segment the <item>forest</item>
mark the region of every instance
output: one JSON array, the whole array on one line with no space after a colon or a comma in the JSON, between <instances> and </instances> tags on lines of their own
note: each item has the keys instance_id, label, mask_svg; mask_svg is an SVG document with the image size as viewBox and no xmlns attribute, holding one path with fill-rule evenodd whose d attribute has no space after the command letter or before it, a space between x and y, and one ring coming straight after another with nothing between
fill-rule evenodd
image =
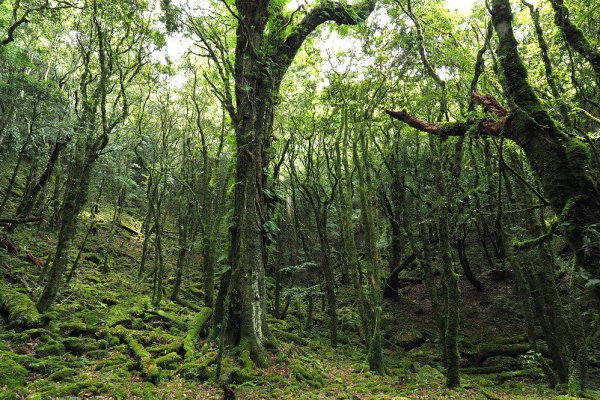
<instances>
[{"instance_id":1,"label":"forest","mask_svg":"<svg viewBox=\"0 0 600 400\"><path fill-rule=\"evenodd\" d=\"M0 399L484 399L600 399L600 1L585 0L0 0Z\"/></svg>"}]
</instances>

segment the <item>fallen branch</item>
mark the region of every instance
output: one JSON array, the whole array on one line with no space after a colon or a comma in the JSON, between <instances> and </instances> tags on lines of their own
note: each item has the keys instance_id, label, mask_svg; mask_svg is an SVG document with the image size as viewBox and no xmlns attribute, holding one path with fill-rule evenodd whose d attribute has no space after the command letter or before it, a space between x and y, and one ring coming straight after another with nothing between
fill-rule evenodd
<instances>
[{"instance_id":1,"label":"fallen branch","mask_svg":"<svg viewBox=\"0 0 600 400\"><path fill-rule=\"evenodd\" d=\"M138 362L138 367L147 380L153 383L157 384L160 379L160 375L161 371L147 350L121 326L119 326L111 330L117 335L127 344L135 356Z\"/></svg>"},{"instance_id":2,"label":"fallen branch","mask_svg":"<svg viewBox=\"0 0 600 400\"><path fill-rule=\"evenodd\" d=\"M131 228L127 226L122 223L118 223L117 226L122 229L126 231L135 236L139 236L140 234L140 232L138 232L132 228Z\"/></svg>"},{"instance_id":3,"label":"fallen branch","mask_svg":"<svg viewBox=\"0 0 600 400\"><path fill-rule=\"evenodd\" d=\"M518 357L527 354L531 349L530 345L526 343L502 344L504 343L490 343L479 345L474 352L465 351L461 351L461 356L469 361L471 365L475 365L481 367L488 358L500 356L507 357ZM549 352L546 346L540 346L540 352L548 358Z\"/></svg>"},{"instance_id":4,"label":"fallen branch","mask_svg":"<svg viewBox=\"0 0 600 400\"><path fill-rule=\"evenodd\" d=\"M148 312L152 315L153 315L157 316L181 329L186 330L187 330L188 326L188 324L182 320L177 317L176 315L160 310L149 310Z\"/></svg>"},{"instance_id":5,"label":"fallen branch","mask_svg":"<svg viewBox=\"0 0 600 400\"><path fill-rule=\"evenodd\" d=\"M44 267L44 262L39 258L34 255L30 252L25 256L25 259L32 264L36 266L40 269L43 269Z\"/></svg>"},{"instance_id":6,"label":"fallen branch","mask_svg":"<svg viewBox=\"0 0 600 400\"><path fill-rule=\"evenodd\" d=\"M19 219L9 218L0 218L0 226L6 226L22 224L36 222L43 221L45 217L39 216L37 217L32 217Z\"/></svg>"}]
</instances>

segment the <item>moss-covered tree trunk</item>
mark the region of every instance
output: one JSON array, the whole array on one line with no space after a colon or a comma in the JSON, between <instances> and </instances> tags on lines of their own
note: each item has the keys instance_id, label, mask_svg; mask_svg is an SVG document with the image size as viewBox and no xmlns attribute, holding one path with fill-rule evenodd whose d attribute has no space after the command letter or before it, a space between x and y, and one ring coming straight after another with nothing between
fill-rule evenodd
<instances>
[{"instance_id":1,"label":"moss-covered tree trunk","mask_svg":"<svg viewBox=\"0 0 600 400\"><path fill-rule=\"evenodd\" d=\"M226 96L226 107L229 111L234 124L237 145L234 202L231 232L231 274L225 299L222 328L222 345L239 345L242 361L246 364L251 358L258 364L265 364L264 350L269 341L268 327L266 323L265 254L264 224L267 216L267 203L264 191L267 187L266 170L269 165L269 151L273 136L273 114L280 85L284 75L307 36L323 23L332 20L340 24L356 24L368 17L374 6L372 0L358 6L350 6L327 2L315 7L288 32L283 26L290 18L283 13L282 4L266 0L236 0L237 21L235 60L233 75L235 82L235 108L230 96Z\"/></svg>"},{"instance_id":2,"label":"moss-covered tree trunk","mask_svg":"<svg viewBox=\"0 0 600 400\"><path fill-rule=\"evenodd\" d=\"M347 159L345 146L342 154L340 140L336 140L335 147L334 170L340 182L337 192L337 207L340 223L340 238L341 244L340 255L342 264L349 274L357 301L357 305L360 322L360 331L368 345L371 315L364 293L362 285L362 270L359 262L357 249L354 234L355 230L352 217L353 211L351 194L353 189L352 180L352 172Z\"/></svg>"},{"instance_id":3,"label":"moss-covered tree trunk","mask_svg":"<svg viewBox=\"0 0 600 400\"><path fill-rule=\"evenodd\" d=\"M554 20L556 25L563 33L565 40L570 46L590 63L595 73L597 83L600 84L600 51L588 41L583 32L570 18L568 9L565 5L563 0L549 0L554 10L555 16Z\"/></svg>"},{"instance_id":4,"label":"moss-covered tree trunk","mask_svg":"<svg viewBox=\"0 0 600 400\"><path fill-rule=\"evenodd\" d=\"M515 107L507 117L503 129L503 134L515 141L524 151L552 206L565 225L565 235L576 256L576 265L586 270L592 277L600 278L600 245L586 246L584 239L590 226L600 222L600 192L587 172L587 166L590 148L578 139L569 136L560 129L536 96L527 78L528 74L518 52L518 44L513 34L510 4L507 0L495 0L493 3L492 18L499 41L497 52L503 72L508 97Z\"/></svg>"},{"instance_id":5,"label":"moss-covered tree trunk","mask_svg":"<svg viewBox=\"0 0 600 400\"><path fill-rule=\"evenodd\" d=\"M31 187L23 196L17 210L16 215L22 218L25 218L29 216L33 210L34 206L39 195L46 186L52 175L61 152L65 147L68 140L59 138L55 143L53 149L47 162L44 171Z\"/></svg>"},{"instance_id":6,"label":"moss-covered tree trunk","mask_svg":"<svg viewBox=\"0 0 600 400\"><path fill-rule=\"evenodd\" d=\"M371 166L368 159L369 147L366 135L362 132L355 140L353 147L353 153L354 163L357 169L358 183L358 191L361 208L361 217L365 239L365 257L367 265L367 277L368 289L367 296L370 306L370 324L367 338L368 342L368 360L371 371L382 373L386 371L383 358L383 348L381 328L382 306L382 296L380 272L380 255L377 245L378 237L375 219L375 212L374 201L372 197L373 190ZM359 158L359 147L361 156Z\"/></svg>"},{"instance_id":7,"label":"moss-covered tree trunk","mask_svg":"<svg viewBox=\"0 0 600 400\"><path fill-rule=\"evenodd\" d=\"M87 198L89 183L94 163L101 151L108 142L108 137L101 136L95 141L88 139L86 145L79 150L84 154L71 164L65 190L61 214L60 227L55 253L43 292L37 302L37 306L40 311L45 311L52 305L58 293L68 260L68 253L71 243L76 232L78 216Z\"/></svg>"}]
</instances>

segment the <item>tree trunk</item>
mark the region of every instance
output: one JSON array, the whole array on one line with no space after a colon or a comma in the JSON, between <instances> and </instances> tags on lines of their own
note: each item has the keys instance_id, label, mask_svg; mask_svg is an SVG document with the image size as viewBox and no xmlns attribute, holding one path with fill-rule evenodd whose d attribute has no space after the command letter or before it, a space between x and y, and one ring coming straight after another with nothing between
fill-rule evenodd
<instances>
[{"instance_id":1,"label":"tree trunk","mask_svg":"<svg viewBox=\"0 0 600 400\"><path fill-rule=\"evenodd\" d=\"M70 169L64 196L58 239L55 254L45 287L37 303L38 309L45 311L52 305L58 293L60 285L68 260L68 252L73 238L76 232L76 227L79 214L87 198L89 183L91 176L93 165L99 153L106 145L108 141L103 139L95 142L89 148L80 150L86 155L80 162L73 162Z\"/></svg>"},{"instance_id":2,"label":"tree trunk","mask_svg":"<svg viewBox=\"0 0 600 400\"><path fill-rule=\"evenodd\" d=\"M506 83L507 97L517 106L506 118L503 131L523 149L553 208L564 224L568 225L565 229L565 236L570 246L575 253L577 267L585 269L593 278L600 278L600 244L585 245L584 239L590 226L600 221L600 193L587 171L587 164L589 160L589 147L576 138L570 137L561 130L540 103L527 79L528 74L518 52L518 45L513 33L510 3L506 0L493 0L492 18L499 40L498 53ZM596 293L600 298L600 286ZM528 132L527 136L521 133Z\"/></svg>"},{"instance_id":3,"label":"tree trunk","mask_svg":"<svg viewBox=\"0 0 600 400\"><path fill-rule=\"evenodd\" d=\"M270 343L268 327L266 323L265 246L264 224L267 219L267 203L264 192L267 186L266 171L269 164L269 149L273 136L273 111L281 82L300 47L308 35L324 22L333 20L340 24L357 24L366 18L374 8L374 0L354 6L350 6L329 2L318 5L288 32L284 27L273 27L273 33L266 27L270 21L277 24L286 19L280 12L280 5L267 0L236 0L237 18L235 61L233 72L235 83L235 109L231 94L227 89L223 98L234 124L236 137L236 166L233 217L231 230L232 238L231 252L232 272L225 299L222 329L222 346L228 344L239 345L240 357L246 366L251 360L260 365L266 365L265 346ZM222 77L228 89L228 78Z\"/></svg>"},{"instance_id":4,"label":"tree trunk","mask_svg":"<svg viewBox=\"0 0 600 400\"><path fill-rule=\"evenodd\" d=\"M24 195L17 209L17 215L24 218L30 215L39 194L46 185L52 175L55 166L61 151L67 145L65 140L58 139L55 143L53 150L47 162L45 170L34 185Z\"/></svg>"}]
</instances>

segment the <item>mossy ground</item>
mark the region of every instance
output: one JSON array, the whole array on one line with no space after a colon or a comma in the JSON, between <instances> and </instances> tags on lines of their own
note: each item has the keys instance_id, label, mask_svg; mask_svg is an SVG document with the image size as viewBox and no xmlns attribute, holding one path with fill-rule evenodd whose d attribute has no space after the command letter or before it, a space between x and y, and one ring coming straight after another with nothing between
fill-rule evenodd
<instances>
[{"instance_id":1,"label":"mossy ground","mask_svg":"<svg viewBox=\"0 0 600 400\"><path fill-rule=\"evenodd\" d=\"M59 302L42 316L43 326L29 329L9 325L0 320L0 399L29 398L34 399L63 398L218 399L224 396L220 384L214 380L216 347L201 334L194 356L185 358L184 339L187 333L184 327L198 316L198 308L192 309L181 304L201 304L201 276L192 269L200 260L191 260L191 270L182 291L183 303L164 301L159 310L150 305L151 282L146 278L136 278L142 240L120 229L111 244L106 244L110 211L100 214L99 232L86 244L80 266L71 284L62 288ZM306 310L301 301L293 303L285 320L269 319L279 350L271 354L268 367L242 374L233 386L239 399L299 398L304 399L541 399L562 398L563 391L549 389L536 369L527 358L500 358L487 362L503 364L529 373L508 378L499 374L463 374L461 387L451 390L445 388L427 293L423 285L409 285L402 289L402 301L387 305L384 314L384 340L387 375L369 373L365 351L357 332L358 319L351 300L351 293L340 288L339 333L341 344L335 349L329 347L325 312L318 307L311 332L304 332ZM515 311L513 283L506 281L501 283L487 282L489 290L482 295L463 282L461 348L468 349L479 343L524 333L522 320ZM35 299L40 293L40 269L18 257L12 257L0 249L0 282ZM54 235L34 227L19 227L11 236L23 252L31 252L43 259L53 251ZM240 364L231 354L222 362L225 377L240 371ZM109 246L109 274L103 275L93 256L103 261L105 246ZM171 237L167 239L167 260L175 259L176 239ZM589 396L599 398L598 382L592 380ZM125 224L138 230L140 223L128 215ZM597 376L598 370L593 370L590 375Z\"/></svg>"}]
</instances>

